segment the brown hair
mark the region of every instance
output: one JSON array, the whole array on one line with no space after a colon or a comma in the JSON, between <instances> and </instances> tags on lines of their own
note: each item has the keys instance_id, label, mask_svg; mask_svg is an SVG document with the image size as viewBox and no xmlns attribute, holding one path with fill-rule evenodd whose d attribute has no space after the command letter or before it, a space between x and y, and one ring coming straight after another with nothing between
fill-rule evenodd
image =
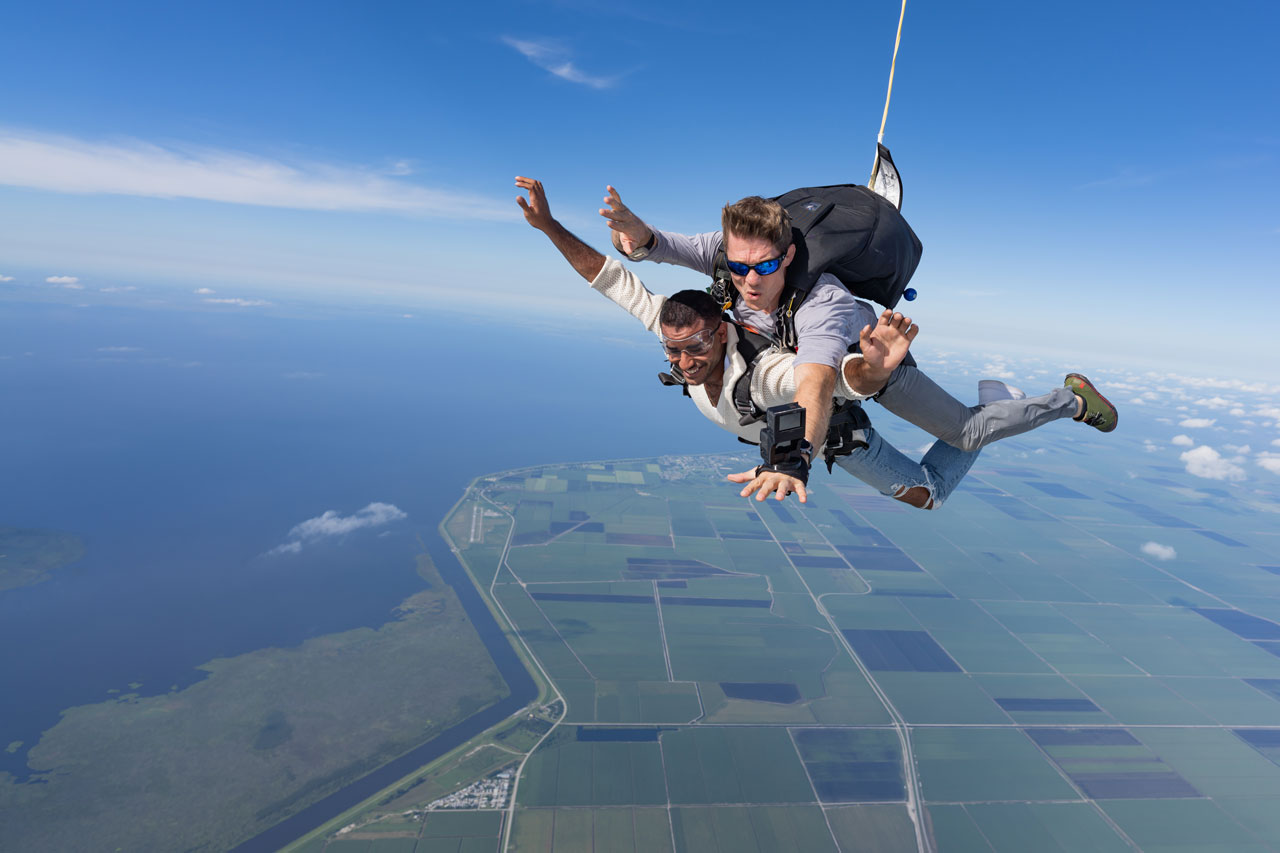
<instances>
[{"instance_id":1,"label":"brown hair","mask_svg":"<svg viewBox=\"0 0 1280 853\"><path fill-rule=\"evenodd\" d=\"M750 196L731 204L726 204L722 211L722 229L725 234L732 234L736 237L747 239L762 239L770 241L778 252L784 252L791 243L792 234L790 218L787 212L778 202L757 196Z\"/></svg>"}]
</instances>

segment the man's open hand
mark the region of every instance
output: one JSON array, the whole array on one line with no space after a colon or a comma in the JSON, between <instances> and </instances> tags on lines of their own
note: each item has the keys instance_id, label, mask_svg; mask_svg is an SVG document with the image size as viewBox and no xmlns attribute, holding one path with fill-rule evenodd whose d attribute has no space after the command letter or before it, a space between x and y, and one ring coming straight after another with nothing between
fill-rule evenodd
<instances>
[{"instance_id":1,"label":"man's open hand","mask_svg":"<svg viewBox=\"0 0 1280 853\"><path fill-rule=\"evenodd\" d=\"M780 501L784 500L788 494L794 492L801 503L807 502L807 494L804 482L797 478L781 472L771 471L757 473L754 468L744 472L728 475L727 479L733 482L749 484L739 493L743 497L749 497L755 492L757 501L764 501L771 493Z\"/></svg>"},{"instance_id":2,"label":"man's open hand","mask_svg":"<svg viewBox=\"0 0 1280 853\"><path fill-rule=\"evenodd\" d=\"M544 190L541 182L535 179L517 176L515 180L516 186L528 192L528 201L522 196L517 196L517 202L521 208L528 223L536 229L546 232L555 221L551 215Z\"/></svg>"},{"instance_id":3,"label":"man's open hand","mask_svg":"<svg viewBox=\"0 0 1280 853\"><path fill-rule=\"evenodd\" d=\"M625 254L630 254L640 247L647 245L652 236L652 230L628 208L623 204L617 191L612 185L606 186L607 194L604 198L607 208L601 208L598 213L608 221L609 228L616 232L614 236L615 245Z\"/></svg>"},{"instance_id":4,"label":"man's open hand","mask_svg":"<svg viewBox=\"0 0 1280 853\"><path fill-rule=\"evenodd\" d=\"M903 362L920 328L913 324L911 318L887 309L880 316L875 324L864 327L860 332L859 345L863 359L848 361L848 369L852 374L845 377L853 389L863 394L871 394L880 390L888 380L894 369Z\"/></svg>"}]
</instances>

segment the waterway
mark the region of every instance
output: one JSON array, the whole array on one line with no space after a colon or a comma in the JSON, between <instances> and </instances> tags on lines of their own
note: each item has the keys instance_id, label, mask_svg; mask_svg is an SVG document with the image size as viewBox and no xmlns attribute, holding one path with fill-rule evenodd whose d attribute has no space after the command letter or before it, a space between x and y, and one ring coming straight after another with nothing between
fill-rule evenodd
<instances>
[{"instance_id":1,"label":"waterway","mask_svg":"<svg viewBox=\"0 0 1280 853\"><path fill-rule=\"evenodd\" d=\"M366 775L233 849L233 853L272 853L420 767L434 760L517 712L537 696L537 685L512 647L467 573L454 554L438 538L427 548L442 578L455 590L466 612L510 690L509 696L445 730L428 742Z\"/></svg>"},{"instance_id":2,"label":"waterway","mask_svg":"<svg viewBox=\"0 0 1280 853\"><path fill-rule=\"evenodd\" d=\"M411 755L294 819L293 827L335 812L448 744L476 734L529 700L532 684L435 527L476 475L537 464L723 450L724 435L692 415L680 396L643 393L662 361L648 334L626 322L576 333L524 329L443 316L430 318L280 304L265 309L213 311L173 305L129 308L8 301L0 313L0 503L0 524L67 531L83 538L86 557L52 573L48 582L0 593L0 644L16 653L0 656L0 678L10 699L0 707L0 745L0 769L21 782L30 779L28 752L68 707L109 701L121 693L161 695L205 677L201 664L271 646L293 647L315 636L386 623L399 603L423 587L413 567L419 541L427 542L441 572L454 587L514 694L506 703L480 712ZM308 544L301 554L271 556L299 523L331 511L347 517L372 502L392 503L407 516L394 524L336 534Z\"/></svg>"}]
</instances>

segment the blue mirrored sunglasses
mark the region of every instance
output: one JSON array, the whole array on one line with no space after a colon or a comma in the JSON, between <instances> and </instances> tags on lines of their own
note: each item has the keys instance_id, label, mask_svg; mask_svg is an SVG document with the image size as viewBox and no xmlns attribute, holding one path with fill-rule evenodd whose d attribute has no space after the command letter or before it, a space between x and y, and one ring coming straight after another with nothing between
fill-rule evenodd
<instances>
[{"instance_id":1,"label":"blue mirrored sunglasses","mask_svg":"<svg viewBox=\"0 0 1280 853\"><path fill-rule=\"evenodd\" d=\"M732 274L739 276L746 276L752 269L760 276L769 275L777 271L785 256L785 255L753 264L746 264L734 261L726 261L726 265Z\"/></svg>"}]
</instances>

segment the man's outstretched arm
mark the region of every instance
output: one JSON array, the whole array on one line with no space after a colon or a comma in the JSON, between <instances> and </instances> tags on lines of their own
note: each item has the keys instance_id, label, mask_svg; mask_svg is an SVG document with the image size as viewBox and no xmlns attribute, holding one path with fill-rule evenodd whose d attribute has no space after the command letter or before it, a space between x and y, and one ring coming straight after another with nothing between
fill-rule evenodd
<instances>
[{"instance_id":1,"label":"man's outstretched arm","mask_svg":"<svg viewBox=\"0 0 1280 853\"><path fill-rule=\"evenodd\" d=\"M517 187L528 191L529 197L527 201L523 196L518 196L517 201L530 225L545 234L579 274L590 283L596 279L605 264L605 256L586 244L566 229L551 215L542 184L539 180L518 176L515 180Z\"/></svg>"}]
</instances>

